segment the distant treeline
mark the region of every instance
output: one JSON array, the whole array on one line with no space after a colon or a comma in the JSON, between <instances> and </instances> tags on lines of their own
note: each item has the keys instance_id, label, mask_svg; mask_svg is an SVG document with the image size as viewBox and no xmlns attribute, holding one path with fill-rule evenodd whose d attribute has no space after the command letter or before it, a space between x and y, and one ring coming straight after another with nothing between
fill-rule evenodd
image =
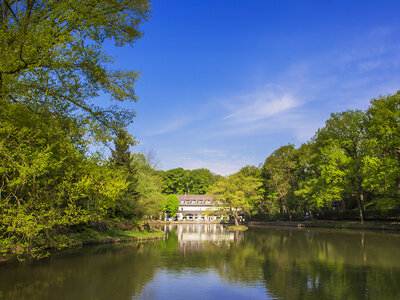
<instances>
[{"instance_id":1,"label":"distant treeline","mask_svg":"<svg viewBox=\"0 0 400 300\"><path fill-rule=\"evenodd\" d=\"M166 194L204 194L208 193L210 188L216 181L221 180L223 176L215 174L206 168L190 170L185 170L182 168L177 168L166 171L158 171L158 174L162 177L163 181L163 192Z\"/></svg>"}]
</instances>

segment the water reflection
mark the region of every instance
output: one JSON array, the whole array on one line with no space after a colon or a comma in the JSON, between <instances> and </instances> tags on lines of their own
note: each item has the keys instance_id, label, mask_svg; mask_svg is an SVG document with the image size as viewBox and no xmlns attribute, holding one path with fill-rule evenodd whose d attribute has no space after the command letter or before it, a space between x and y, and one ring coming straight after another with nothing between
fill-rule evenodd
<instances>
[{"instance_id":1,"label":"water reflection","mask_svg":"<svg viewBox=\"0 0 400 300\"><path fill-rule=\"evenodd\" d=\"M260 299L398 299L400 292L400 236L395 234L364 232L348 232L321 230L275 229L250 228L247 232L234 233L217 224L186 224L177 226L164 226L167 238L163 241L90 247L65 251L45 261L34 263L0 263L0 299L187 299L219 299L223 298Z\"/></svg>"},{"instance_id":2,"label":"water reflection","mask_svg":"<svg viewBox=\"0 0 400 300\"><path fill-rule=\"evenodd\" d=\"M175 235L178 240L178 249L184 251L203 250L212 245L219 247L222 246L229 246L233 242L239 242L243 236L243 232L238 231L234 232L230 231L225 227L218 224L184 224L180 225L164 225L163 230L169 235Z\"/></svg>"}]
</instances>

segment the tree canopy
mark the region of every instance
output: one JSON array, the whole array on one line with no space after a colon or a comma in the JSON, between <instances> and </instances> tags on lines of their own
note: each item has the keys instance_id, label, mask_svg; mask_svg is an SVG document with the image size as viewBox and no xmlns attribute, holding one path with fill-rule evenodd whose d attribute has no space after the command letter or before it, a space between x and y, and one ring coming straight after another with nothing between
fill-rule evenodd
<instances>
[{"instance_id":1,"label":"tree canopy","mask_svg":"<svg viewBox=\"0 0 400 300\"><path fill-rule=\"evenodd\" d=\"M0 85L0 101L17 102L37 111L44 107L56 115L81 116L80 120L99 141L108 141L118 129L131 123L134 111L122 109L115 105L107 108L95 104L94 98L101 93L108 94L113 101L136 101L134 83L138 75L134 70L115 70L109 67L114 59L104 51L102 46L105 41L110 40L117 46L132 45L142 36L139 26L150 17L150 9L149 2L145 0L128 0L86 1L64 0L60 1L44 0L36 0L20 1L0 1L0 4Z\"/></svg>"},{"instance_id":2,"label":"tree canopy","mask_svg":"<svg viewBox=\"0 0 400 300\"><path fill-rule=\"evenodd\" d=\"M166 203L164 209L165 211L169 213L169 215L173 217L176 216L176 212L178 211L179 207L179 200L177 196L171 194L167 196Z\"/></svg>"},{"instance_id":3,"label":"tree canopy","mask_svg":"<svg viewBox=\"0 0 400 300\"><path fill-rule=\"evenodd\" d=\"M233 217L236 225L238 225L237 218L239 214L249 214L252 208L252 203L257 203L261 196L259 192L261 185L261 181L254 177L246 176L239 172L217 182L211 187L210 192L211 194L216 196L213 204L220 209L222 213Z\"/></svg>"},{"instance_id":4,"label":"tree canopy","mask_svg":"<svg viewBox=\"0 0 400 300\"><path fill-rule=\"evenodd\" d=\"M166 194L205 194L208 192L211 185L222 178L222 176L214 174L209 170L205 169L185 170L182 168L176 168L163 172L162 171L163 183L163 192Z\"/></svg>"},{"instance_id":5,"label":"tree canopy","mask_svg":"<svg viewBox=\"0 0 400 300\"><path fill-rule=\"evenodd\" d=\"M118 105L105 107L96 103L96 97L101 94L117 102L137 100L134 90L134 84L138 74L131 70L117 70L112 68L113 58L104 51L103 45L107 40L116 46L133 45L142 35L140 25L150 17L150 3L145 0L78 1L74 0L33 0L0 1L0 229L0 253L9 251L19 254L44 255L43 250L65 247L68 243L68 230L76 229L117 218L126 218L134 223L147 216L158 215L162 208L161 180L145 162L134 160L128 149L136 143L125 129L134 116L134 110L121 109ZM89 146L98 141L111 147L113 139L115 142L111 160L97 153L90 154Z\"/></svg>"}]
</instances>

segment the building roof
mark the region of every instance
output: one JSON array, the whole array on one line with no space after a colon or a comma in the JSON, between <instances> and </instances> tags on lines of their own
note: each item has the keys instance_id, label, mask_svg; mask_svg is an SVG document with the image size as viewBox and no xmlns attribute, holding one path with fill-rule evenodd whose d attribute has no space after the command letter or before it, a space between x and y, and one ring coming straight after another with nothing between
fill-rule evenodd
<instances>
[{"instance_id":1,"label":"building roof","mask_svg":"<svg viewBox=\"0 0 400 300\"><path fill-rule=\"evenodd\" d=\"M175 213L179 214L177 213L186 214L202 214L207 212L208 213L215 212L213 211L208 211L192 210L188 211L180 210Z\"/></svg>"},{"instance_id":2,"label":"building roof","mask_svg":"<svg viewBox=\"0 0 400 300\"><path fill-rule=\"evenodd\" d=\"M177 195L177 196L179 200L179 206L213 206L213 199L216 197L212 195Z\"/></svg>"},{"instance_id":3,"label":"building roof","mask_svg":"<svg viewBox=\"0 0 400 300\"><path fill-rule=\"evenodd\" d=\"M175 195L177 196L179 200L211 200L215 198L215 196L211 195L190 195L186 194L184 195Z\"/></svg>"}]
</instances>

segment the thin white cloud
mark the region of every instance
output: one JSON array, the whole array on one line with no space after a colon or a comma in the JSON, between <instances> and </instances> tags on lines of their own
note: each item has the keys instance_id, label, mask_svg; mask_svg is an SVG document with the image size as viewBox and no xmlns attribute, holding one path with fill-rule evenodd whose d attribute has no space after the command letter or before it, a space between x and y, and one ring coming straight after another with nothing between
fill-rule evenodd
<instances>
[{"instance_id":1,"label":"thin white cloud","mask_svg":"<svg viewBox=\"0 0 400 300\"><path fill-rule=\"evenodd\" d=\"M264 119L278 114L282 112L286 111L299 105L299 104L293 96L285 94L283 96L277 99L272 99L268 97L260 97L252 104L248 107L244 107L240 108L236 111L225 117L224 120L234 120L238 122L252 122Z\"/></svg>"},{"instance_id":2,"label":"thin white cloud","mask_svg":"<svg viewBox=\"0 0 400 300\"><path fill-rule=\"evenodd\" d=\"M164 120L166 121L159 123L162 126L144 133L144 136L148 137L153 136L169 133L176 131L186 126L190 121L191 120L183 119L179 119L171 121Z\"/></svg>"},{"instance_id":3,"label":"thin white cloud","mask_svg":"<svg viewBox=\"0 0 400 300\"><path fill-rule=\"evenodd\" d=\"M288 92L284 92L280 86L269 83L270 84L265 85L264 90L239 97L240 103L234 108L232 112L222 119L238 123L247 123L254 122L274 116L298 106L301 104L293 95Z\"/></svg>"}]
</instances>

